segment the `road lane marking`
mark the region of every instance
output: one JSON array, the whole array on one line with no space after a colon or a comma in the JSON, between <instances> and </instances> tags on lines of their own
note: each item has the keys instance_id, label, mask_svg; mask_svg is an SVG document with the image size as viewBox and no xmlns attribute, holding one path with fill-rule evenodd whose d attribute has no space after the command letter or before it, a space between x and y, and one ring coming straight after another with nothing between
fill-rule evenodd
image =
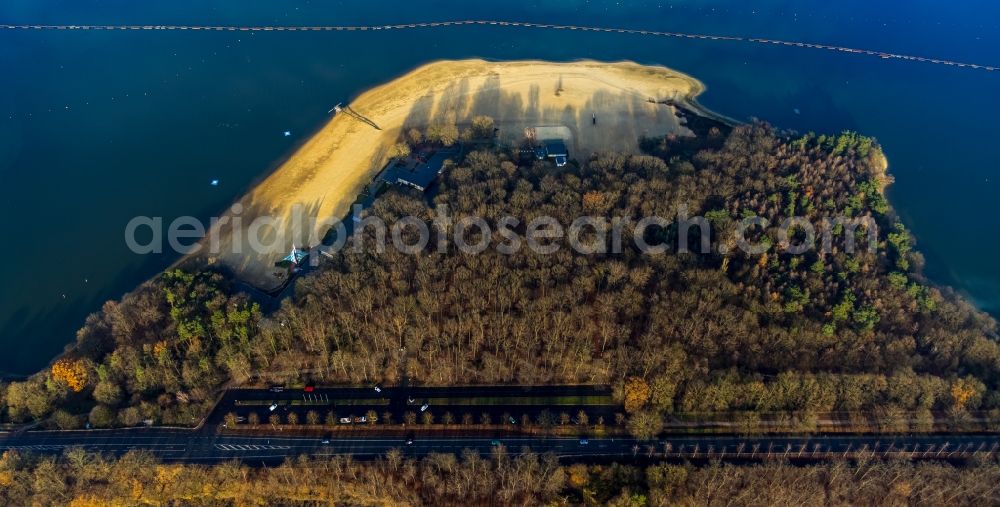
<instances>
[{"instance_id":1,"label":"road lane marking","mask_svg":"<svg viewBox=\"0 0 1000 507\"><path fill-rule=\"evenodd\" d=\"M238 444L214 444L214 447L219 450L234 452L239 451L262 450L290 450L292 446L270 445Z\"/></svg>"}]
</instances>

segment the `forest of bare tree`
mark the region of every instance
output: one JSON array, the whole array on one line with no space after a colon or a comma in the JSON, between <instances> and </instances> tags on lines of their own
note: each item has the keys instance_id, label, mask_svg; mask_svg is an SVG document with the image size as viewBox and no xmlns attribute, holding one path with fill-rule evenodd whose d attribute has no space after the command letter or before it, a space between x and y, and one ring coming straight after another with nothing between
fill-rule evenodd
<instances>
[{"instance_id":1,"label":"forest of bare tree","mask_svg":"<svg viewBox=\"0 0 1000 507\"><path fill-rule=\"evenodd\" d=\"M0 460L0 503L7 505L71 505L75 507L117 505L522 505L664 506L668 505L799 506L852 505L991 505L999 502L1000 467L994 463L974 463L959 467L940 462L918 463L865 460L855 463L796 465L778 462L738 465L711 463L700 465L663 463L648 466L561 464L551 456L528 453L514 458L499 449L488 457L465 451L462 455L436 454L417 460L392 452L377 461L361 462L342 457L287 460L282 466L253 468L235 461L212 466L159 463L147 454L132 452L120 458L107 458L77 449L58 460L7 452Z\"/></svg>"},{"instance_id":2,"label":"forest of bare tree","mask_svg":"<svg viewBox=\"0 0 1000 507\"><path fill-rule=\"evenodd\" d=\"M673 221L680 209L705 218L712 229L709 248L702 254L698 227L689 231L693 253L642 254L629 240L621 253L580 253L565 247L547 256L525 247L510 255L491 248L472 256L450 247L441 253L433 240L420 254L347 248L298 281L295 295L269 316L219 273L169 271L92 315L63 359L28 380L3 386L3 415L13 423L38 419L58 427L133 425L143 422L191 424L205 414L221 386L248 381L261 373L282 372L288 382L352 383L399 382L403 376L424 385L585 383L612 384L623 399L626 382L638 378L645 390L629 411L647 417L677 412L782 411L805 413L886 409L951 413L1000 408L1000 355L995 321L946 289L933 288L921 275L922 258L883 194L891 179L885 172L880 149L869 139L855 135L790 137L761 124L708 130L697 138L643 139L646 155L597 155L579 165L556 168L549 162L524 162L503 151L474 151L446 170L433 203L414 191L390 190L368 212L389 221L409 214L431 223L435 206L447 206L454 219L477 215L493 225L509 214L524 224L544 214L566 224L583 215L632 220L655 215ZM868 229L831 228L832 250L790 254L778 249L776 225L793 215L817 224L836 217L867 218L877 225L876 245L867 244ZM773 226L750 234L769 250L755 255L732 247L735 222L745 217L765 217ZM677 245L677 226L646 229L647 241ZM355 240L371 244L376 234L369 227ZM857 252L846 252L847 235L856 238ZM506 240L495 234L490 241L494 247Z\"/></svg>"}]
</instances>

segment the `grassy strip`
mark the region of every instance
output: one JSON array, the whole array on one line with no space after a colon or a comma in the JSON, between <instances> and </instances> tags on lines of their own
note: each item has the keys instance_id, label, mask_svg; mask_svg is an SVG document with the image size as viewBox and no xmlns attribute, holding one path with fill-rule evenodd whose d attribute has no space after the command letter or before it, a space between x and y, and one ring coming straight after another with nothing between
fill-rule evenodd
<instances>
[{"instance_id":1,"label":"grassy strip","mask_svg":"<svg viewBox=\"0 0 1000 507\"><path fill-rule=\"evenodd\" d=\"M375 399L338 399L333 401L332 404L336 406L347 406L370 405L375 405L386 406L390 404L390 400L386 398L379 398Z\"/></svg>"},{"instance_id":2,"label":"grassy strip","mask_svg":"<svg viewBox=\"0 0 1000 507\"><path fill-rule=\"evenodd\" d=\"M569 437L588 436L594 438L601 438L611 436L627 436L627 432L621 428L566 425L542 428L535 426L529 427L494 424L454 425L435 424L431 425L374 424L366 423L328 425L318 425L300 424L296 425L284 424L272 425L264 423L255 426L242 423L232 427L220 427L217 433L226 435L247 434L263 436L273 436L275 429L281 428L283 436L297 436L332 437L358 435L372 435L384 437L404 437L414 435L418 437L468 436L497 437L498 433L502 433L498 441L511 436L526 435L543 435Z\"/></svg>"},{"instance_id":3,"label":"grassy strip","mask_svg":"<svg viewBox=\"0 0 1000 507\"><path fill-rule=\"evenodd\" d=\"M562 396L512 397L430 397L425 399L432 405L443 406L503 406L507 405L516 406L617 406L610 395L587 395L583 396ZM424 398L416 400L418 405Z\"/></svg>"},{"instance_id":4,"label":"grassy strip","mask_svg":"<svg viewBox=\"0 0 1000 507\"><path fill-rule=\"evenodd\" d=\"M385 406L390 404L387 398L370 399L330 399L329 401L317 400L237 400L235 404L238 406L269 406L276 403L280 406L292 405L290 406L349 406L368 405Z\"/></svg>"}]
</instances>

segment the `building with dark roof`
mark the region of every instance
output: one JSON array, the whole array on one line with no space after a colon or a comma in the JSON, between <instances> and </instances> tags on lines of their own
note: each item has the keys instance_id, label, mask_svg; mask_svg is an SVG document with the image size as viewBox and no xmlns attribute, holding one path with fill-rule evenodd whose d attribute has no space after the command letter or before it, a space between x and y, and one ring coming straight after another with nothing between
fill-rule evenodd
<instances>
[{"instance_id":1,"label":"building with dark roof","mask_svg":"<svg viewBox=\"0 0 1000 507\"><path fill-rule=\"evenodd\" d=\"M559 167L563 166L567 163L568 157L568 150L563 140L548 140L544 142L546 151L547 157L554 160L556 166Z\"/></svg>"},{"instance_id":2,"label":"building with dark roof","mask_svg":"<svg viewBox=\"0 0 1000 507\"><path fill-rule=\"evenodd\" d=\"M425 162L416 166L411 169L404 167L394 167L391 174L387 174L386 180L393 183L409 186L421 191L426 191L436 179L443 169L445 161L452 157L457 152L449 150L439 150Z\"/></svg>"},{"instance_id":3,"label":"building with dark roof","mask_svg":"<svg viewBox=\"0 0 1000 507\"><path fill-rule=\"evenodd\" d=\"M557 139L542 140L542 145L535 149L536 156L539 160L548 159L552 159L558 168L566 165L568 158L568 150L563 140Z\"/></svg>"}]
</instances>

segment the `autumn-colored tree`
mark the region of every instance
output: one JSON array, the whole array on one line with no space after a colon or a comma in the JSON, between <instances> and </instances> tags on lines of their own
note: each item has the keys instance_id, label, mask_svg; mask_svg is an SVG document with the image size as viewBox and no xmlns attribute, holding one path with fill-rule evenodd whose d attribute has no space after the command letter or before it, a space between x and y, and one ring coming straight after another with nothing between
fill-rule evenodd
<instances>
[{"instance_id":1,"label":"autumn-colored tree","mask_svg":"<svg viewBox=\"0 0 1000 507\"><path fill-rule=\"evenodd\" d=\"M910 238L883 209L884 168L860 153L877 147L852 135L791 141L764 125L716 126L720 139L710 140L710 120L691 122L695 136L679 136L663 154L655 145L643 149L651 155L598 154L560 171L537 171L513 150L470 151L443 170L434 204L447 205L456 219L481 215L491 222L506 214L524 220L547 214L567 226L605 197L601 218L671 216L683 202L710 219L712 250L731 240L736 219L756 217L778 225L791 211L816 224L838 217L875 217L876 226L833 224L830 254L787 255L777 249L772 227L752 226L745 239L769 254L732 250L725 256L670 256L664 260L641 254L626 240L621 256L579 255L569 248L542 257L525 248L508 256L490 249L472 257L428 248L418 255L345 249L295 285L295 295L268 319L220 273L169 270L93 315L79 334L71 357L86 358L92 401L72 396L73 411L83 415L94 401L118 411L115 424L131 424L138 411L166 424L189 424L223 387L275 369L323 369L326 383L387 382L400 372L425 385L585 383L615 384L615 400L625 403L625 380L634 375L648 381L650 395L629 396L627 411L746 411L815 414L835 410L871 414L887 403L905 412L1000 410L1000 354L996 321L954 295L923 286ZM43 374L2 387L0 413L13 422L49 418L70 389L47 369ZM404 191L390 190L379 195L369 210L378 217L432 216L425 200ZM649 244L678 245L677 228L648 227ZM591 415L609 425L620 420L604 410ZM429 123L455 124L448 114L436 115ZM845 253L848 238L855 238L856 253ZM867 249L869 230L880 247ZM531 416L516 424L537 425ZM698 226L687 235L697 243ZM904 376L889 372L914 368Z\"/></svg>"},{"instance_id":2,"label":"autumn-colored tree","mask_svg":"<svg viewBox=\"0 0 1000 507\"><path fill-rule=\"evenodd\" d=\"M650 386L644 379L637 377L631 377L626 380L624 387L624 407L627 413L635 413L647 404L650 398L651 392Z\"/></svg>"},{"instance_id":3,"label":"autumn-colored tree","mask_svg":"<svg viewBox=\"0 0 1000 507\"><path fill-rule=\"evenodd\" d=\"M589 482L589 473L586 465L580 463L569 466L569 483L574 487L581 488Z\"/></svg>"},{"instance_id":4,"label":"autumn-colored tree","mask_svg":"<svg viewBox=\"0 0 1000 507\"><path fill-rule=\"evenodd\" d=\"M442 121L428 126L425 137L427 141L439 143L446 147L451 146L459 139L459 133L455 121L455 115L453 111L446 114Z\"/></svg>"},{"instance_id":5,"label":"autumn-colored tree","mask_svg":"<svg viewBox=\"0 0 1000 507\"><path fill-rule=\"evenodd\" d=\"M965 378L953 380L950 390L952 401L952 408L956 410L964 410L972 399L977 396L981 383L977 383L974 379Z\"/></svg>"},{"instance_id":6,"label":"autumn-colored tree","mask_svg":"<svg viewBox=\"0 0 1000 507\"><path fill-rule=\"evenodd\" d=\"M53 412L52 419L58 428L63 430L76 429L80 427L81 423L79 417L72 414L65 410L60 409Z\"/></svg>"},{"instance_id":7,"label":"autumn-colored tree","mask_svg":"<svg viewBox=\"0 0 1000 507\"><path fill-rule=\"evenodd\" d=\"M388 155L392 158L401 158L409 156L411 152L411 150L408 144L402 142L396 143L390 148Z\"/></svg>"},{"instance_id":8,"label":"autumn-colored tree","mask_svg":"<svg viewBox=\"0 0 1000 507\"><path fill-rule=\"evenodd\" d=\"M62 358L57 361L52 365L51 372L52 378L57 381L64 383L74 392L80 392L86 387L88 380L88 373L86 365L83 360L76 359Z\"/></svg>"},{"instance_id":9,"label":"autumn-colored tree","mask_svg":"<svg viewBox=\"0 0 1000 507\"><path fill-rule=\"evenodd\" d=\"M414 128L410 128L407 132L407 140L410 144L415 146L419 144L423 141L423 134L418 129Z\"/></svg>"},{"instance_id":10,"label":"autumn-colored tree","mask_svg":"<svg viewBox=\"0 0 1000 507\"><path fill-rule=\"evenodd\" d=\"M650 411L644 410L631 415L627 425L629 433L641 440L650 440L663 431L663 418L660 414Z\"/></svg>"},{"instance_id":11,"label":"autumn-colored tree","mask_svg":"<svg viewBox=\"0 0 1000 507\"><path fill-rule=\"evenodd\" d=\"M495 123L493 118L488 116L477 116L472 119L470 133L471 136L476 139L483 139L492 137L494 133Z\"/></svg>"},{"instance_id":12,"label":"autumn-colored tree","mask_svg":"<svg viewBox=\"0 0 1000 507\"><path fill-rule=\"evenodd\" d=\"M122 392L120 386L112 380L101 380L96 383L91 395L97 402L111 406L116 406L120 404L122 396Z\"/></svg>"},{"instance_id":13,"label":"autumn-colored tree","mask_svg":"<svg viewBox=\"0 0 1000 507\"><path fill-rule=\"evenodd\" d=\"M103 456L78 449L68 451L65 459L37 458L9 451L0 456L0 505L68 505L72 506L201 504L208 505L308 504L389 505L552 505L568 503L595 505L704 505L708 499L758 499L757 504L811 505L835 492L840 503L847 505L976 505L996 503L995 485L1000 479L1000 466L989 460L960 464L932 461L914 464L897 460L871 460L808 464L773 463L757 464L714 463L709 465L662 463L641 467L630 465L561 465L556 458L530 453L519 456L496 450L488 458L469 451L460 455L436 453L420 459L408 457L398 449L387 452L384 460L361 461L342 457L300 457L271 468L233 462L215 465L159 463L148 455L133 451L119 457Z\"/></svg>"},{"instance_id":14,"label":"autumn-colored tree","mask_svg":"<svg viewBox=\"0 0 1000 507\"><path fill-rule=\"evenodd\" d=\"M584 194L582 198L582 203L584 210L589 213L604 212L607 206L607 200L604 193L599 191L591 191Z\"/></svg>"},{"instance_id":15,"label":"autumn-colored tree","mask_svg":"<svg viewBox=\"0 0 1000 507\"><path fill-rule=\"evenodd\" d=\"M98 405L94 406L89 415L89 421L93 427L100 428L105 428L110 427L114 424L116 417L115 412L110 408L104 405Z\"/></svg>"}]
</instances>

